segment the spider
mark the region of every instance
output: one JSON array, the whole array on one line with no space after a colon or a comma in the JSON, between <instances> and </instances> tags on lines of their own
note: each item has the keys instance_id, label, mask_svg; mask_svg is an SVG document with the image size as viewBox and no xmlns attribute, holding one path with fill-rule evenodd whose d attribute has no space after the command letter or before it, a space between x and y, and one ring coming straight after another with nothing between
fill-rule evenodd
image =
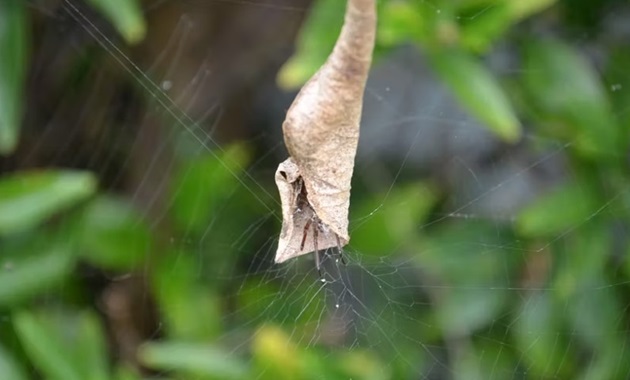
<instances>
[{"instance_id":1,"label":"spider","mask_svg":"<svg viewBox=\"0 0 630 380\"><path fill-rule=\"evenodd\" d=\"M312 227L314 252L317 271L322 278L321 267L321 259L318 247L319 232L324 230L324 226L313 210L313 215L306 223L303 230L303 234L300 246L300 252L304 249L309 230ZM296 212L301 212L305 209L308 208L312 209L307 199L307 191L303 179L299 177L296 185L299 189L296 198ZM334 234L336 240L338 251L342 264L346 265L343 255L343 251L341 245L338 235Z\"/></svg>"}]
</instances>

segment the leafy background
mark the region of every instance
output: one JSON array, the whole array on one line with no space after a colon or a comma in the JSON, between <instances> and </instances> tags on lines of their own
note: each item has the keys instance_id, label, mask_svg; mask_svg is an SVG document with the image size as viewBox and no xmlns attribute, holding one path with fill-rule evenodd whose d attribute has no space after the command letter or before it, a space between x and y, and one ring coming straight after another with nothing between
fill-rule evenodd
<instances>
[{"instance_id":1,"label":"leafy background","mask_svg":"<svg viewBox=\"0 0 630 380\"><path fill-rule=\"evenodd\" d=\"M0 1L0 270L0 379L288 379L537 378L624 379L629 376L627 284L630 280L628 169L628 31L622 27L630 12L625 1L396 0L380 1L376 67L402 47L419 52L462 109L490 134L497 147L487 166L473 166L473 175L492 171L492 163L517 155L532 164L507 178L536 174L540 162L557 166L536 177L538 189L523 203L487 216L470 211L482 198L464 198L441 165L380 178L378 162L358 162L371 172L369 181L359 173L354 184L352 240L341 288L332 298L346 302L351 284L361 289L361 303L350 307L359 317L349 331L338 333L324 316L334 311L309 259L279 267L271 263L279 222L272 179L273 167L284 154L259 137L263 128L280 129L274 120L255 106L255 88L276 88L261 104L288 103L296 90L324 61L339 31L345 2L337 0L238 6L230 2L213 2L209 6L122 0L42 2ZM209 79L215 86L198 92L186 90L196 77L213 70L226 75ZM178 52L178 41L191 49L208 43L215 59ZM492 60L500 50L509 58L511 70L498 70ZM210 29L188 27L206 16ZM481 194L495 201L493 189ZM402 171L403 161L388 164ZM251 25L253 34L238 34ZM197 15L180 17L192 9Z\"/></svg>"}]
</instances>

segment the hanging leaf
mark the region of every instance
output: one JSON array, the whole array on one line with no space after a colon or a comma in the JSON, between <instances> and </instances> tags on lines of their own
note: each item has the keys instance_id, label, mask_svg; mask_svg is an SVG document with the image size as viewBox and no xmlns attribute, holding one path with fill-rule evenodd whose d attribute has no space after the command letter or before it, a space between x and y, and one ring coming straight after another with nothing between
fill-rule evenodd
<instances>
[{"instance_id":1,"label":"hanging leaf","mask_svg":"<svg viewBox=\"0 0 630 380\"><path fill-rule=\"evenodd\" d=\"M22 121L24 90L24 85L27 69L27 20L25 8L28 2L17 0L0 1L0 51L2 55L0 62L0 155L5 155L11 153L17 144L20 127Z\"/></svg>"},{"instance_id":2,"label":"hanging leaf","mask_svg":"<svg viewBox=\"0 0 630 380\"><path fill-rule=\"evenodd\" d=\"M364 88L371 62L376 30L376 6L374 0L349 0L347 7L345 22L336 45L327 61L302 89L287 113L283 128L285 143L291 157L279 165L275 178L282 200L283 224L275 260L279 263L302 254L334 247L341 247L348 243L348 212L350 196L350 185L358 141Z\"/></svg>"},{"instance_id":3,"label":"hanging leaf","mask_svg":"<svg viewBox=\"0 0 630 380\"><path fill-rule=\"evenodd\" d=\"M431 58L433 66L454 92L457 98L466 106L469 111L486 125L488 129L507 142L515 142L520 138L522 133L520 123L514 112L509 100L492 74L482 65L470 56L462 52L452 50L432 54Z\"/></svg>"}]
</instances>

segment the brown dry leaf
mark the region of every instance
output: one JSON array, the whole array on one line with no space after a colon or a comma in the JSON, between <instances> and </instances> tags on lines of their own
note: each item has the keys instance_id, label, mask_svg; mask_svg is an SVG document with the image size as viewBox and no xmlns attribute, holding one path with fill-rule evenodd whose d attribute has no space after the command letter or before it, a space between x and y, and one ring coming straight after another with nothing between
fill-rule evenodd
<instances>
[{"instance_id":1,"label":"brown dry leaf","mask_svg":"<svg viewBox=\"0 0 630 380\"><path fill-rule=\"evenodd\" d=\"M341 247L349 243L348 226L348 213L350 197L350 186L359 135L359 128L364 90L371 62L376 30L376 9L375 0L349 0L346 10L344 25L332 53L322 67L303 87L288 111L283 125L284 141L291 157L279 165L275 178L280 193L283 212L283 223L275 262L280 263L300 255L337 246Z\"/></svg>"}]
</instances>

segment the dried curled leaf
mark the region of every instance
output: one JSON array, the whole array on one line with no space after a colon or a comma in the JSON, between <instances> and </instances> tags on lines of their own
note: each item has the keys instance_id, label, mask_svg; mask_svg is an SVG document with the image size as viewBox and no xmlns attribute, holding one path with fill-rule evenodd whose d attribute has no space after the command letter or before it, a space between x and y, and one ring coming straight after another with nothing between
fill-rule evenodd
<instances>
[{"instance_id":1,"label":"dried curled leaf","mask_svg":"<svg viewBox=\"0 0 630 380\"><path fill-rule=\"evenodd\" d=\"M346 10L344 25L333 51L319 71L305 84L288 111L283 125L284 141L291 157L279 165L275 178L280 193L283 211L283 224L275 260L279 263L300 255L337 246L341 247L349 243L348 226L348 213L350 197L350 186L359 135L359 128L364 90L371 62L376 30L376 11L375 0L349 0Z\"/></svg>"}]
</instances>

